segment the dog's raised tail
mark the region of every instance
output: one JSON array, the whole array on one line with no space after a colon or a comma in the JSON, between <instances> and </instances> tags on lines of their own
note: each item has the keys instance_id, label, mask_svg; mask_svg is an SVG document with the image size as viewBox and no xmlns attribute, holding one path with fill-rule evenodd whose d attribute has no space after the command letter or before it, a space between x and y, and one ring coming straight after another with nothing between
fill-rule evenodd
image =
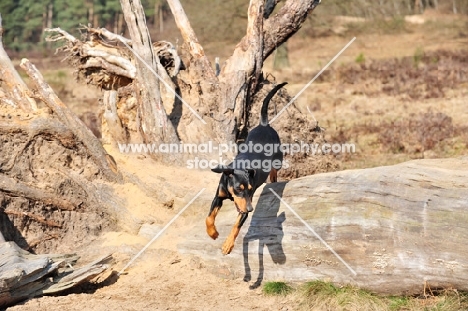
<instances>
[{"instance_id":1,"label":"dog's raised tail","mask_svg":"<svg viewBox=\"0 0 468 311\"><path fill-rule=\"evenodd\" d=\"M261 111L261 120L260 124L264 126L267 126L268 124L268 106L271 99L277 92L277 91L285 85L288 83L286 82L279 84L272 89L266 97L263 102L262 108Z\"/></svg>"}]
</instances>

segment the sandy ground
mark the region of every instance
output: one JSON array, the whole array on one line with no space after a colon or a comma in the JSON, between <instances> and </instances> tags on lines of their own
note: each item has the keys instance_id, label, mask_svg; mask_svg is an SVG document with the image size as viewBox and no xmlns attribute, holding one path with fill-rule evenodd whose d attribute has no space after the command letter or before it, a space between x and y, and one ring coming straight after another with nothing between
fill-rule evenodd
<instances>
[{"instance_id":1,"label":"sandy ground","mask_svg":"<svg viewBox=\"0 0 468 311\"><path fill-rule=\"evenodd\" d=\"M152 206L152 200L133 186L129 184L122 185L122 191L128 191L124 196L132 197L130 209L133 217L142 223L164 225L191 200L204 186L208 187L163 234L119 277L111 277L105 282L106 286L99 288L88 287L84 289L85 293L74 293L64 296L32 299L7 310L188 310L293 310L296 304L291 297L272 297L264 296L260 288L253 290L241 278L233 279L229 272L221 268L216 271L209 270L198 257L188 254L180 254L177 250L177 243L184 237L184 233L196 223L204 222L213 191L216 187L219 176L215 174L160 165L155 167L150 159L141 159L136 156L128 157L114 154L121 170L128 170L147 184L153 184L155 180L170 179L170 183L175 185L180 184L188 185L182 192L186 192L188 196L176 199L173 208L162 212ZM124 232L107 232L91 244L77 251L83 258L82 264L107 253L113 253L116 262L113 271L118 272L150 241L152 237ZM147 174L150 164L157 174ZM200 180L201 173L203 177L203 186ZM207 243L213 242L207 236ZM244 265L240 259L239 265Z\"/></svg>"}]
</instances>

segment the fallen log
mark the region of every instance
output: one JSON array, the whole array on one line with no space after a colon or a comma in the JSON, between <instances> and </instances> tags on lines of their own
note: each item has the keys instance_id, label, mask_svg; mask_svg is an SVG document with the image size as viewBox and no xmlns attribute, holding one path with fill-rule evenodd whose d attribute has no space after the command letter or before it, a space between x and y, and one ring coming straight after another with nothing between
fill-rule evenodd
<instances>
[{"instance_id":1,"label":"fallen log","mask_svg":"<svg viewBox=\"0 0 468 311\"><path fill-rule=\"evenodd\" d=\"M0 308L8 307L18 302L23 300L48 294L57 294L86 282L102 274L109 269L109 264L112 260L112 256L108 255L74 271L69 267L78 260L78 256L74 255L34 255L22 249L13 242L4 242L0 244Z\"/></svg>"},{"instance_id":2,"label":"fallen log","mask_svg":"<svg viewBox=\"0 0 468 311\"><path fill-rule=\"evenodd\" d=\"M424 288L452 288L468 291L468 249L466 245L468 234L468 157L456 159L415 160L397 165L358 170L352 170L308 176L285 183L269 184L257 193L256 208L243 227L232 254L222 257L220 248L231 227L236 215L236 210L227 203L218 215L216 224L221 238L213 242L206 234L203 224L188 232L187 239L178 246L180 251L195 254L203 258L212 271L226 277L244 277L247 282L253 277L252 287L258 287L264 278L269 280L308 281L317 279L352 284L378 293L391 294L410 294L422 292ZM305 225L294 213L304 220ZM279 195L280 201L272 191Z\"/></svg>"}]
</instances>

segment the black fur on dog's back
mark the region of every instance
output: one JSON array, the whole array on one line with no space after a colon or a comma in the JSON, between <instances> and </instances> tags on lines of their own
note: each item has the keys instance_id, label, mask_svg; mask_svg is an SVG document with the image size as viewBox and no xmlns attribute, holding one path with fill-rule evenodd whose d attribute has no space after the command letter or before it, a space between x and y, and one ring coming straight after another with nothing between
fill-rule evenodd
<instances>
[{"instance_id":1,"label":"black fur on dog's back","mask_svg":"<svg viewBox=\"0 0 468 311\"><path fill-rule=\"evenodd\" d=\"M254 147L256 144L276 146L276 151L271 155L266 155L265 152L257 152L251 151L243 152L239 152L232 164L236 169L251 169L251 167L242 167L242 161L245 160L251 161L256 160L262 161L267 160L271 163L282 163L283 159L283 155L280 149L281 142L278 133L268 124L268 106L270 101L280 88L287 84L287 81L274 87L265 98L262 105L260 123L259 125L251 130L248 135L245 142L246 145L252 144ZM255 189L264 183L268 177L269 171L259 169L255 175L254 181L255 185L253 185ZM281 164L277 167L273 167L277 170L280 170Z\"/></svg>"}]
</instances>

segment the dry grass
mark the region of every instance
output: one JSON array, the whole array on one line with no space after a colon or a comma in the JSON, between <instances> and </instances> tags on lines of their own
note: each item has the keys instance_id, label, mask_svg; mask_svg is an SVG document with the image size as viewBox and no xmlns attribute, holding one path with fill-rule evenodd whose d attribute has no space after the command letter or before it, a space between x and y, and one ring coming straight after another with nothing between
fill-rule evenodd
<instances>
[{"instance_id":1,"label":"dry grass","mask_svg":"<svg viewBox=\"0 0 468 311\"><path fill-rule=\"evenodd\" d=\"M326 128L325 140L334 143L356 143L357 153L338 155L341 162L340 169L369 167L383 165L389 165L416 158L433 158L461 156L468 154L468 127L466 123L468 114L465 108L468 95L465 88L468 83L468 59L465 52L443 50L426 52L421 49L416 48L413 55L401 58L367 60L365 53L358 54L358 61L338 66L324 73L316 84L297 101L297 106L306 114L308 107L322 126ZM292 95L299 90L292 89Z\"/></svg>"}]
</instances>

